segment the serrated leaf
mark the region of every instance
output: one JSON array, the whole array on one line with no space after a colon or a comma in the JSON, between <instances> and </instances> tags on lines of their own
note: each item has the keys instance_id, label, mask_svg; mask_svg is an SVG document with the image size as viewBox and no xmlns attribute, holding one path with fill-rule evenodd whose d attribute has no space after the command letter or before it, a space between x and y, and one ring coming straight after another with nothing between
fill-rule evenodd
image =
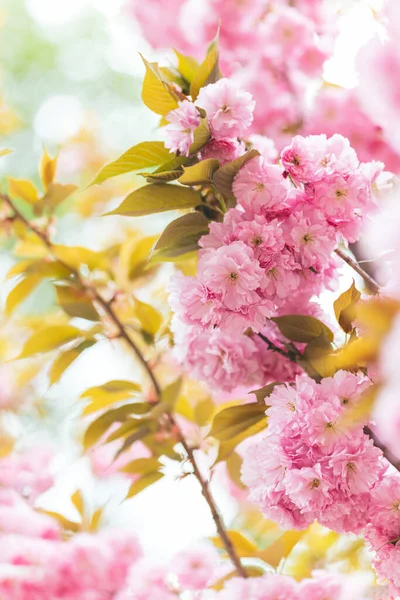
<instances>
[{"instance_id":1,"label":"serrated leaf","mask_svg":"<svg viewBox=\"0 0 400 600\"><path fill-rule=\"evenodd\" d=\"M178 107L178 101L179 97L177 93L176 89L172 83L166 79L165 74L160 69L157 63L151 63L142 57L144 63L146 68L146 72L142 89L142 98L145 105L151 110L157 114L164 116Z\"/></svg>"},{"instance_id":2,"label":"serrated leaf","mask_svg":"<svg viewBox=\"0 0 400 600\"><path fill-rule=\"evenodd\" d=\"M178 70L184 79L190 84L195 74L199 70L199 65L198 61L191 57L186 55L182 54L175 49L174 48L174 52L178 59Z\"/></svg>"},{"instance_id":3,"label":"serrated leaf","mask_svg":"<svg viewBox=\"0 0 400 600\"><path fill-rule=\"evenodd\" d=\"M50 386L58 382L63 374L68 368L80 355L83 351L93 346L97 342L94 340L86 340L74 348L63 352L54 360L54 361L49 371L49 380Z\"/></svg>"},{"instance_id":4,"label":"serrated leaf","mask_svg":"<svg viewBox=\"0 0 400 600\"><path fill-rule=\"evenodd\" d=\"M201 212L195 212L186 214L171 222L164 230L156 244L154 250L156 256L171 257L179 256L198 249L198 242L200 238L208 233L208 229L209 223L206 217Z\"/></svg>"},{"instance_id":5,"label":"serrated leaf","mask_svg":"<svg viewBox=\"0 0 400 600\"><path fill-rule=\"evenodd\" d=\"M106 214L111 215L142 216L172 210L176 210L188 208L192 208L201 203L201 196L193 189L165 183L158 183L144 186L129 194L117 208Z\"/></svg>"},{"instance_id":6,"label":"serrated leaf","mask_svg":"<svg viewBox=\"0 0 400 600\"><path fill-rule=\"evenodd\" d=\"M32 275L24 278L18 282L10 292L7 297L5 307L5 312L7 316L11 316L14 311L33 291L37 287L41 281L41 277L37 275Z\"/></svg>"},{"instance_id":7,"label":"serrated leaf","mask_svg":"<svg viewBox=\"0 0 400 600\"><path fill-rule=\"evenodd\" d=\"M82 493L78 490L71 496L71 500L74 506L77 510L83 519L84 515L84 503Z\"/></svg>"},{"instance_id":8,"label":"serrated leaf","mask_svg":"<svg viewBox=\"0 0 400 600\"><path fill-rule=\"evenodd\" d=\"M139 321L143 330L149 334L153 337L157 334L163 322L163 318L160 312L150 305L135 298L134 299L134 312L136 317Z\"/></svg>"},{"instance_id":9,"label":"serrated leaf","mask_svg":"<svg viewBox=\"0 0 400 600\"><path fill-rule=\"evenodd\" d=\"M225 200L227 207L232 209L236 204L236 199L232 191L232 187L234 179L242 167L248 162L260 154L257 150L250 150L240 157L224 165L214 173L213 180L215 186L219 193L221 193Z\"/></svg>"},{"instance_id":10,"label":"serrated leaf","mask_svg":"<svg viewBox=\"0 0 400 600\"><path fill-rule=\"evenodd\" d=\"M46 191L49 186L53 181L55 177L56 170L57 164L57 156L52 159L48 155L45 149L40 164L40 175L43 186Z\"/></svg>"},{"instance_id":11,"label":"serrated leaf","mask_svg":"<svg viewBox=\"0 0 400 600\"><path fill-rule=\"evenodd\" d=\"M100 321L99 315L92 301L87 296L86 292L75 288L71 286L54 285L57 298L57 302L59 305L69 316L83 318L95 322Z\"/></svg>"},{"instance_id":12,"label":"serrated leaf","mask_svg":"<svg viewBox=\"0 0 400 600\"><path fill-rule=\"evenodd\" d=\"M207 119L208 118L201 118L198 127L194 130L193 135L193 141L189 148L190 155L197 154L207 143L211 138L211 134Z\"/></svg>"},{"instance_id":13,"label":"serrated leaf","mask_svg":"<svg viewBox=\"0 0 400 600\"><path fill-rule=\"evenodd\" d=\"M213 175L219 167L219 160L212 158L209 159L206 159L192 166L184 167L184 171L183 175L179 178L179 182L182 184L191 186L204 184L212 182Z\"/></svg>"},{"instance_id":14,"label":"serrated leaf","mask_svg":"<svg viewBox=\"0 0 400 600\"><path fill-rule=\"evenodd\" d=\"M134 146L122 154L119 158L103 167L93 180L90 185L99 184L113 177L123 174L160 165L174 158L168 149L166 149L163 142L155 141L143 142Z\"/></svg>"},{"instance_id":15,"label":"serrated leaf","mask_svg":"<svg viewBox=\"0 0 400 600\"><path fill-rule=\"evenodd\" d=\"M249 404L230 407L222 410L215 415L212 427L209 435L216 438L221 441L228 441L260 422L267 422L265 413L266 407L258 403L249 403Z\"/></svg>"},{"instance_id":16,"label":"serrated leaf","mask_svg":"<svg viewBox=\"0 0 400 600\"><path fill-rule=\"evenodd\" d=\"M190 94L194 102L196 100L201 88L211 83L214 83L221 78L221 73L219 67L218 33L216 37L210 45L205 58L192 77L190 88Z\"/></svg>"},{"instance_id":17,"label":"serrated leaf","mask_svg":"<svg viewBox=\"0 0 400 600\"><path fill-rule=\"evenodd\" d=\"M287 316L272 318L271 320L276 323L281 333L287 338L292 341L301 343L302 342L307 343L316 338L317 338L324 332L328 341L332 342L334 338L332 331L323 323L314 317L299 315L285 315Z\"/></svg>"},{"instance_id":18,"label":"serrated leaf","mask_svg":"<svg viewBox=\"0 0 400 600\"><path fill-rule=\"evenodd\" d=\"M69 325L58 325L45 327L32 334L30 338L25 343L21 353L18 358L24 358L32 356L39 353L45 353L53 350L80 337L84 337L85 333L76 327Z\"/></svg>"},{"instance_id":19,"label":"serrated leaf","mask_svg":"<svg viewBox=\"0 0 400 600\"><path fill-rule=\"evenodd\" d=\"M151 472L145 474L134 482L130 487L126 499L127 499L135 496L146 488L160 480L164 475L157 471Z\"/></svg>"},{"instance_id":20,"label":"serrated leaf","mask_svg":"<svg viewBox=\"0 0 400 600\"><path fill-rule=\"evenodd\" d=\"M361 293L356 289L354 279L353 282L349 289L341 294L334 302L334 309L336 318L343 331L350 334L353 329L353 322L356 316L356 307L361 297Z\"/></svg>"},{"instance_id":21,"label":"serrated leaf","mask_svg":"<svg viewBox=\"0 0 400 600\"><path fill-rule=\"evenodd\" d=\"M31 181L19 179L8 178L9 190L10 196L20 198L33 205L38 199L38 193L35 187Z\"/></svg>"}]
</instances>

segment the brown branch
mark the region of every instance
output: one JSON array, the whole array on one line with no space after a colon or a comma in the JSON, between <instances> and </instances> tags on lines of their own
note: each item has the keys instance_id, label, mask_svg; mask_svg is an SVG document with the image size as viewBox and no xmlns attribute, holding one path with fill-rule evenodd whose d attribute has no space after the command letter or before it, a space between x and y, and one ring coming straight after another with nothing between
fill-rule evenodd
<instances>
[{"instance_id":1,"label":"brown branch","mask_svg":"<svg viewBox=\"0 0 400 600\"><path fill-rule=\"evenodd\" d=\"M209 507L218 533L227 553L239 576L246 578L247 574L226 531L222 518L219 512L207 481L203 478L192 449L185 438L179 426L172 415L168 413L168 419L185 451L192 466L193 472L201 487L202 493ZM124 325L117 315L110 303L105 300L95 288L89 288L88 291L102 308L107 316L114 324L120 337L124 340L140 362L147 374L153 386L158 402L161 398L161 386L138 346L131 338L127 332ZM14 215L42 240L55 260L66 268L72 273L83 288L87 288L78 270L70 266L56 256L53 244L44 232L31 223L19 210L8 195L0 192L0 197L13 211Z\"/></svg>"},{"instance_id":2,"label":"brown branch","mask_svg":"<svg viewBox=\"0 0 400 600\"><path fill-rule=\"evenodd\" d=\"M356 272L361 276L365 283L368 289L374 294L379 294L380 290L379 284L374 280L372 276L367 273L358 263L347 254L340 249L338 247L334 252Z\"/></svg>"}]
</instances>

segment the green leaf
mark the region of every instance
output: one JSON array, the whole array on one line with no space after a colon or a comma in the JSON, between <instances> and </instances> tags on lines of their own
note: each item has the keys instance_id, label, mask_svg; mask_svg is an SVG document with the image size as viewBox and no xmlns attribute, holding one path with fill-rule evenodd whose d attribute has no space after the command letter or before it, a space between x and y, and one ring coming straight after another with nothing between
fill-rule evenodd
<instances>
[{"instance_id":1,"label":"green leaf","mask_svg":"<svg viewBox=\"0 0 400 600\"><path fill-rule=\"evenodd\" d=\"M219 168L219 160L212 158L209 159L206 159L192 166L186 167L185 166L183 175L178 179L181 184L192 186L206 184L211 182L213 177L214 172Z\"/></svg>"},{"instance_id":2,"label":"green leaf","mask_svg":"<svg viewBox=\"0 0 400 600\"><path fill-rule=\"evenodd\" d=\"M198 242L200 238L208 233L208 228L209 224L207 219L201 212L195 212L186 214L171 222L165 229L161 235L154 248L155 256L172 257L179 256L198 249Z\"/></svg>"},{"instance_id":3,"label":"green leaf","mask_svg":"<svg viewBox=\"0 0 400 600\"><path fill-rule=\"evenodd\" d=\"M41 277L37 275L32 275L24 278L16 284L10 292L7 297L5 308L5 314L9 317L13 312L31 293L38 285L41 281Z\"/></svg>"},{"instance_id":4,"label":"green leaf","mask_svg":"<svg viewBox=\"0 0 400 600\"><path fill-rule=\"evenodd\" d=\"M361 293L356 289L354 279L351 287L337 298L334 303L334 308L336 319L343 330L347 333L351 333L353 329L353 322L356 316L356 306L361 297Z\"/></svg>"},{"instance_id":5,"label":"green leaf","mask_svg":"<svg viewBox=\"0 0 400 600\"><path fill-rule=\"evenodd\" d=\"M49 371L49 378L50 386L58 382L63 374L67 369L83 351L93 346L97 342L94 340L86 340L74 348L63 352L55 359Z\"/></svg>"},{"instance_id":6,"label":"green leaf","mask_svg":"<svg viewBox=\"0 0 400 600\"><path fill-rule=\"evenodd\" d=\"M87 296L85 291L76 289L76 288L69 286L54 285L58 304L70 317L78 317L97 322L100 318L98 313L91 300Z\"/></svg>"},{"instance_id":7,"label":"green leaf","mask_svg":"<svg viewBox=\"0 0 400 600\"><path fill-rule=\"evenodd\" d=\"M250 390L252 391L248 393L252 393L256 395L257 401L258 403L265 404L265 398L269 397L274 390L274 389L277 385L281 385L281 382L274 382L272 383L267 385L261 388L254 390Z\"/></svg>"},{"instance_id":8,"label":"green leaf","mask_svg":"<svg viewBox=\"0 0 400 600\"><path fill-rule=\"evenodd\" d=\"M194 130L193 135L193 141L189 148L190 155L197 154L207 143L211 139L211 134L207 119L208 118L201 118L198 127Z\"/></svg>"},{"instance_id":9,"label":"green leaf","mask_svg":"<svg viewBox=\"0 0 400 600\"><path fill-rule=\"evenodd\" d=\"M139 173L139 175L146 178L147 183L168 182L176 180L183 174L182 168L178 170L166 171L158 173L154 173L146 172Z\"/></svg>"},{"instance_id":10,"label":"green leaf","mask_svg":"<svg viewBox=\"0 0 400 600\"><path fill-rule=\"evenodd\" d=\"M217 413L214 419L211 430L209 435L216 438L221 441L228 441L247 430L257 423L266 422L266 417L265 413L266 409L265 405L262 405L257 402L244 405L235 406L224 409Z\"/></svg>"},{"instance_id":11,"label":"green leaf","mask_svg":"<svg viewBox=\"0 0 400 600\"><path fill-rule=\"evenodd\" d=\"M178 59L178 70L184 79L190 84L195 74L199 68L199 63L193 58L189 56L182 54L175 49L174 48L174 52Z\"/></svg>"},{"instance_id":12,"label":"green leaf","mask_svg":"<svg viewBox=\"0 0 400 600\"><path fill-rule=\"evenodd\" d=\"M242 167L248 162L260 154L257 150L253 149L248 151L242 156L224 165L215 172L213 178L214 185L219 193L221 193L224 198L228 208L233 208L236 204L236 199L232 191L232 187L234 179Z\"/></svg>"},{"instance_id":13,"label":"green leaf","mask_svg":"<svg viewBox=\"0 0 400 600\"><path fill-rule=\"evenodd\" d=\"M125 400L134 396L141 391L141 386L133 382L124 380L112 380L102 385L89 388L82 393L80 397L82 399L90 399L90 403L85 408L83 412L84 415L90 414L97 411L105 408L115 403Z\"/></svg>"},{"instance_id":14,"label":"green leaf","mask_svg":"<svg viewBox=\"0 0 400 600\"><path fill-rule=\"evenodd\" d=\"M303 342L307 343L316 338L317 338L324 332L328 341L332 342L334 338L332 331L323 323L314 317L299 315L285 315L287 316L272 318L271 320L276 323L280 331L285 337L294 342Z\"/></svg>"},{"instance_id":15,"label":"green leaf","mask_svg":"<svg viewBox=\"0 0 400 600\"><path fill-rule=\"evenodd\" d=\"M157 334L163 322L163 318L160 312L150 305L135 298L134 299L134 309L135 315L140 322L142 329L153 337Z\"/></svg>"},{"instance_id":16,"label":"green leaf","mask_svg":"<svg viewBox=\"0 0 400 600\"><path fill-rule=\"evenodd\" d=\"M205 59L201 64L193 75L190 87L190 94L194 102L196 100L201 88L211 83L214 83L221 78L221 73L219 67L218 33L216 37L210 45Z\"/></svg>"},{"instance_id":17,"label":"green leaf","mask_svg":"<svg viewBox=\"0 0 400 600\"><path fill-rule=\"evenodd\" d=\"M25 343L21 353L18 358L24 358L32 356L36 354L48 352L58 348L63 345L80 337L84 337L86 333L75 327L70 325L47 326L32 334L32 335Z\"/></svg>"},{"instance_id":18,"label":"green leaf","mask_svg":"<svg viewBox=\"0 0 400 600\"><path fill-rule=\"evenodd\" d=\"M134 191L126 197L119 207L108 213L108 215L141 216L172 210L188 208L192 208L201 203L201 196L194 189L163 183L157 183L144 186Z\"/></svg>"},{"instance_id":19,"label":"green leaf","mask_svg":"<svg viewBox=\"0 0 400 600\"><path fill-rule=\"evenodd\" d=\"M90 185L99 184L110 178L123 174L143 169L157 166L162 164L166 161L173 159L173 156L168 149L166 149L163 142L155 141L143 142L134 146L121 155L119 158L102 168Z\"/></svg>"},{"instance_id":20,"label":"green leaf","mask_svg":"<svg viewBox=\"0 0 400 600\"><path fill-rule=\"evenodd\" d=\"M153 471L155 472L150 472L146 473L141 477L134 482L131 486L126 497L127 499L132 497L136 495L151 485L155 483L161 479L164 475L157 471Z\"/></svg>"},{"instance_id":21,"label":"green leaf","mask_svg":"<svg viewBox=\"0 0 400 600\"><path fill-rule=\"evenodd\" d=\"M179 96L173 84L166 78L165 74L160 69L157 63L151 63L142 57L144 63L146 68L146 74L143 82L142 97L144 104L151 110L157 114L164 116L178 107Z\"/></svg>"}]
</instances>

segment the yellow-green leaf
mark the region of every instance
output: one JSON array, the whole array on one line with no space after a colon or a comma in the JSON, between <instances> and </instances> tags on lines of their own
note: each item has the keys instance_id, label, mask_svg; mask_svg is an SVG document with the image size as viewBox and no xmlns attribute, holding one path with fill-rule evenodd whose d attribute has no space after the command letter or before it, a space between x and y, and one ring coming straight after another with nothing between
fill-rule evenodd
<instances>
[{"instance_id":1,"label":"yellow-green leaf","mask_svg":"<svg viewBox=\"0 0 400 600\"><path fill-rule=\"evenodd\" d=\"M54 360L51 366L49 372L49 380L50 386L58 382L63 374L66 370L80 355L84 351L92 346L97 342L94 340L86 340L74 348L63 352Z\"/></svg>"},{"instance_id":2,"label":"yellow-green leaf","mask_svg":"<svg viewBox=\"0 0 400 600\"><path fill-rule=\"evenodd\" d=\"M199 426L204 426L208 424L211 420L213 416L215 407L213 402L211 398L206 398L199 401L196 405L194 409L194 413L195 421Z\"/></svg>"},{"instance_id":3,"label":"yellow-green leaf","mask_svg":"<svg viewBox=\"0 0 400 600\"><path fill-rule=\"evenodd\" d=\"M125 405L118 408L110 410L98 417L93 421L90 424L85 433L83 442L85 450L94 445L99 439L109 428L113 424L117 422L124 423L132 412L132 405Z\"/></svg>"},{"instance_id":4,"label":"yellow-green leaf","mask_svg":"<svg viewBox=\"0 0 400 600\"><path fill-rule=\"evenodd\" d=\"M5 308L5 312L7 316L10 316L13 312L31 293L38 285L41 281L41 277L37 275L32 275L24 278L16 284L7 297Z\"/></svg>"},{"instance_id":5,"label":"yellow-green leaf","mask_svg":"<svg viewBox=\"0 0 400 600\"><path fill-rule=\"evenodd\" d=\"M90 399L90 403L85 408L83 412L84 415L90 414L107 407L113 404L130 398L138 394L141 390L140 385L130 381L122 380L112 380L102 385L89 388L82 393L80 397L82 399Z\"/></svg>"},{"instance_id":6,"label":"yellow-green leaf","mask_svg":"<svg viewBox=\"0 0 400 600\"><path fill-rule=\"evenodd\" d=\"M10 149L1 149L0 152L0 157L2 157L14 152L14 150Z\"/></svg>"},{"instance_id":7,"label":"yellow-green leaf","mask_svg":"<svg viewBox=\"0 0 400 600\"><path fill-rule=\"evenodd\" d=\"M286 531L270 545L265 549L258 552L257 556L276 569L278 567L282 559L287 558L288 556L295 546L301 539L304 535L304 531Z\"/></svg>"},{"instance_id":8,"label":"yellow-green leaf","mask_svg":"<svg viewBox=\"0 0 400 600\"><path fill-rule=\"evenodd\" d=\"M166 183L158 183L144 186L129 194L117 208L106 214L110 215L141 216L167 211L194 207L201 204L201 198L198 192L190 188L183 187Z\"/></svg>"},{"instance_id":9,"label":"yellow-green leaf","mask_svg":"<svg viewBox=\"0 0 400 600\"><path fill-rule=\"evenodd\" d=\"M204 184L208 183L212 181L213 175L219 166L219 160L212 158L206 159L192 166L184 167L184 171L183 175L179 178L179 182L182 184L191 186Z\"/></svg>"},{"instance_id":10,"label":"yellow-green leaf","mask_svg":"<svg viewBox=\"0 0 400 600\"><path fill-rule=\"evenodd\" d=\"M184 79L190 84L192 80L199 67L199 63L193 58L189 56L182 54L175 49L173 49L178 59L178 70Z\"/></svg>"},{"instance_id":11,"label":"yellow-green leaf","mask_svg":"<svg viewBox=\"0 0 400 600\"><path fill-rule=\"evenodd\" d=\"M285 315L287 316L272 318L271 320L275 322L283 335L290 340L296 342L303 342L307 343L316 338L317 338L324 332L326 339L330 342L332 342L334 338L332 331L323 323L314 317L299 315Z\"/></svg>"},{"instance_id":12,"label":"yellow-green leaf","mask_svg":"<svg viewBox=\"0 0 400 600\"><path fill-rule=\"evenodd\" d=\"M251 403L243 405L233 406L223 409L215 415L210 435L222 441L228 441L255 425L261 422L267 422L265 413L266 409L265 405L257 403Z\"/></svg>"},{"instance_id":13,"label":"yellow-green leaf","mask_svg":"<svg viewBox=\"0 0 400 600\"><path fill-rule=\"evenodd\" d=\"M274 382L272 383L267 385L261 388L255 390L251 390L250 394L251 393L255 394L258 402L260 403L264 403L265 405L265 398L269 397L277 385L281 385L281 382Z\"/></svg>"},{"instance_id":14,"label":"yellow-green leaf","mask_svg":"<svg viewBox=\"0 0 400 600\"><path fill-rule=\"evenodd\" d=\"M80 337L84 337L85 333L76 327L69 325L58 325L54 326L46 326L32 334L30 338L25 343L21 353L18 358L24 358L32 356L36 354L48 352L58 348L63 345Z\"/></svg>"},{"instance_id":15,"label":"yellow-green leaf","mask_svg":"<svg viewBox=\"0 0 400 600\"><path fill-rule=\"evenodd\" d=\"M83 318L92 321L99 321L100 319L99 315L92 301L87 297L87 293L83 290L79 290L71 286L54 285L58 304L69 316Z\"/></svg>"},{"instance_id":16,"label":"yellow-green leaf","mask_svg":"<svg viewBox=\"0 0 400 600\"><path fill-rule=\"evenodd\" d=\"M134 146L122 154L119 158L102 168L90 185L99 184L110 178L123 174L139 170L140 169L145 169L161 165L167 161L173 159L173 156L168 149L166 149L163 142L155 141L143 142Z\"/></svg>"},{"instance_id":17,"label":"yellow-green leaf","mask_svg":"<svg viewBox=\"0 0 400 600\"><path fill-rule=\"evenodd\" d=\"M151 110L157 114L164 116L178 107L178 94L172 82L168 81L165 75L160 69L157 63L150 63L142 57L144 63L146 68L146 74L143 82L142 97L144 104Z\"/></svg>"},{"instance_id":18,"label":"yellow-green leaf","mask_svg":"<svg viewBox=\"0 0 400 600\"><path fill-rule=\"evenodd\" d=\"M155 483L160 480L163 476L163 474L157 471L153 471L155 472L150 472L146 473L141 477L134 482L131 486L126 497L127 499L132 497L136 495L151 485Z\"/></svg>"},{"instance_id":19,"label":"yellow-green leaf","mask_svg":"<svg viewBox=\"0 0 400 600\"><path fill-rule=\"evenodd\" d=\"M135 298L134 299L134 307L135 315L140 322L142 329L153 337L157 334L163 322L163 318L160 312L150 305Z\"/></svg>"},{"instance_id":20,"label":"yellow-green leaf","mask_svg":"<svg viewBox=\"0 0 400 600\"><path fill-rule=\"evenodd\" d=\"M242 534L238 531L232 530L228 530L226 533L231 541L236 553L240 558L251 557L255 556L258 551L257 546ZM225 550L225 546L219 537L214 537L210 539L216 547L222 550Z\"/></svg>"},{"instance_id":21,"label":"yellow-green leaf","mask_svg":"<svg viewBox=\"0 0 400 600\"><path fill-rule=\"evenodd\" d=\"M249 161L260 154L257 150L253 149L248 151L242 156L224 165L215 172L213 178L213 182L219 193L221 193L225 200L227 207L232 209L236 204L236 199L232 191L232 187L234 179L242 167Z\"/></svg>"},{"instance_id":22,"label":"yellow-green leaf","mask_svg":"<svg viewBox=\"0 0 400 600\"><path fill-rule=\"evenodd\" d=\"M71 500L74 506L82 517L84 516L84 503L82 494L79 489L71 496Z\"/></svg>"},{"instance_id":23,"label":"yellow-green leaf","mask_svg":"<svg viewBox=\"0 0 400 600\"><path fill-rule=\"evenodd\" d=\"M211 44L209 48L205 59L198 68L192 77L190 88L190 94L194 102L196 100L201 88L211 83L215 83L221 77L219 66L218 34L215 39Z\"/></svg>"},{"instance_id":24,"label":"yellow-green leaf","mask_svg":"<svg viewBox=\"0 0 400 600\"><path fill-rule=\"evenodd\" d=\"M27 180L8 178L9 190L10 196L20 198L33 205L38 199L38 193L35 187L31 182Z\"/></svg>"},{"instance_id":25,"label":"yellow-green leaf","mask_svg":"<svg viewBox=\"0 0 400 600\"><path fill-rule=\"evenodd\" d=\"M211 134L207 119L207 118L202 117L198 126L193 133L193 141L189 148L190 155L197 154L207 143L211 139Z\"/></svg>"},{"instance_id":26,"label":"yellow-green leaf","mask_svg":"<svg viewBox=\"0 0 400 600\"><path fill-rule=\"evenodd\" d=\"M57 156L52 159L48 155L45 149L40 164L40 175L43 186L46 191L52 182L53 182L55 175L57 164Z\"/></svg>"},{"instance_id":27,"label":"yellow-green leaf","mask_svg":"<svg viewBox=\"0 0 400 600\"><path fill-rule=\"evenodd\" d=\"M334 309L336 318L340 326L346 333L350 333L353 329L353 322L356 316L356 306L360 299L361 293L356 289L354 279L353 282L349 289L341 294L334 302Z\"/></svg>"},{"instance_id":28,"label":"yellow-green leaf","mask_svg":"<svg viewBox=\"0 0 400 600\"><path fill-rule=\"evenodd\" d=\"M77 186L70 184L64 184L49 182L46 193L41 199L34 207L38 210L42 210L46 208L54 209L77 190Z\"/></svg>"},{"instance_id":29,"label":"yellow-green leaf","mask_svg":"<svg viewBox=\"0 0 400 600\"><path fill-rule=\"evenodd\" d=\"M203 213L196 211L182 216L170 223L165 229L161 235L155 246L155 256L172 257L179 256L198 249L198 242L200 238L208 233L209 222Z\"/></svg>"},{"instance_id":30,"label":"yellow-green leaf","mask_svg":"<svg viewBox=\"0 0 400 600\"><path fill-rule=\"evenodd\" d=\"M71 268L79 270L82 265L86 265L91 270L98 269L107 270L108 266L108 262L102 252L97 252L84 247L74 246L53 245L52 251L57 258L65 263Z\"/></svg>"},{"instance_id":31,"label":"yellow-green leaf","mask_svg":"<svg viewBox=\"0 0 400 600\"><path fill-rule=\"evenodd\" d=\"M7 274L7 278L22 274L31 275L37 275L43 278L67 279L71 272L68 268L56 261L49 261L47 259L33 260L26 260L18 262L11 268Z\"/></svg>"},{"instance_id":32,"label":"yellow-green leaf","mask_svg":"<svg viewBox=\"0 0 400 600\"><path fill-rule=\"evenodd\" d=\"M148 458L142 458L136 459L130 462L120 469L121 472L132 474L136 474L145 473L151 471L157 471L161 465L157 457L150 457Z\"/></svg>"},{"instance_id":33,"label":"yellow-green leaf","mask_svg":"<svg viewBox=\"0 0 400 600\"><path fill-rule=\"evenodd\" d=\"M169 409L173 408L179 396L182 385L182 378L180 377L164 388L161 394L161 403L168 407Z\"/></svg>"}]
</instances>

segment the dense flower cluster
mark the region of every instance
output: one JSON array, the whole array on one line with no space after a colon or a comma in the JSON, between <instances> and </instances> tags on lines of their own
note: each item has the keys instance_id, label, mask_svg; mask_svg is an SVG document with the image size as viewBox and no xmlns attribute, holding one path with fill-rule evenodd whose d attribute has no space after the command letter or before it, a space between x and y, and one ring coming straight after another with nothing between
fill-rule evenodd
<instances>
[{"instance_id":1,"label":"dense flower cluster","mask_svg":"<svg viewBox=\"0 0 400 600\"><path fill-rule=\"evenodd\" d=\"M343 238L351 242L357 240L363 219L373 205L372 184L383 168L381 163L361 164L346 138L336 135L330 138L322 135L305 137L298 136L282 151L281 160L284 170L278 165L269 163L262 155L251 160L241 168L233 183L233 191L238 205L226 213L222 223L211 223L209 234L201 238L197 277L176 276L171 283L171 305L176 314L174 327L179 357L184 360L194 375L223 389L232 389L240 383L252 385L280 378L273 368L268 368L274 360L261 351L259 340L241 334L250 327L253 332L262 332L267 318L287 314L314 311L311 298L335 284L337 260L331 255L339 241ZM239 143L234 136L242 136L251 121L253 105L250 95L240 91L227 79L205 87L199 95L198 105L206 110L215 142L229 143L238 150ZM184 121L180 136L188 150L193 135ZM181 145L174 131L169 146L176 151ZM280 359L289 377L285 381L293 379L297 369L290 368ZM167 116L170 121L185 108L183 104ZM187 101L186 113L192 105Z\"/></svg>"},{"instance_id":2,"label":"dense flower cluster","mask_svg":"<svg viewBox=\"0 0 400 600\"><path fill-rule=\"evenodd\" d=\"M371 490L380 482L385 473L387 466L380 451L360 427L350 430L342 427L343 412L356 403L359 396L369 383L365 379L347 372L340 371L332 378L324 378L320 384L305 376L298 377L295 386L277 386L268 399L269 407L267 411L269 424L266 437L246 452L243 469L243 480L250 490L250 498L260 506L265 515L279 523L284 528L305 528L315 520L339 532L361 532L368 520Z\"/></svg>"}]
</instances>

